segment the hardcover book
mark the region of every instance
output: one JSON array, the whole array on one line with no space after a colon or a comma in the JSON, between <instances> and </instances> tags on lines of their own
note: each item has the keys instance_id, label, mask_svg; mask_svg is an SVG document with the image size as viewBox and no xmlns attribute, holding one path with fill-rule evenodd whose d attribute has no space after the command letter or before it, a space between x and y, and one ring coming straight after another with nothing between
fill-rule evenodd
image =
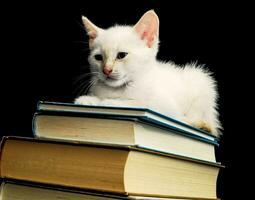
<instances>
[{"instance_id":1,"label":"hardcover book","mask_svg":"<svg viewBox=\"0 0 255 200\"><path fill-rule=\"evenodd\" d=\"M4 137L1 146L1 157L0 164L1 170L0 175L4 179L22 180L37 183L48 184L54 186L60 186L106 192L110 192L130 196L164 197L171 198L193 198L216 199L216 183L219 170L221 165L215 163L195 160L169 154L165 154L144 149L122 145L117 146L109 145L81 144L60 142L27 138L9 137Z\"/></svg>"},{"instance_id":2,"label":"hardcover book","mask_svg":"<svg viewBox=\"0 0 255 200\"><path fill-rule=\"evenodd\" d=\"M211 134L201 129L198 129L194 127L184 123L172 118L159 113L147 108L127 107L98 106L93 106L79 105L71 103L49 102L45 102L41 101L38 103L37 110L40 111L48 111L64 113L69 113L79 115L79 114L88 115L93 116L91 115L101 116L105 118L109 117L110 118L114 117L118 117L119 119L129 117L134 117L139 120L145 122L159 126L168 129L172 129L176 131L180 134L188 135L186 136L190 137L194 137L206 140L217 144L218 138Z\"/></svg>"},{"instance_id":3,"label":"hardcover book","mask_svg":"<svg viewBox=\"0 0 255 200\"><path fill-rule=\"evenodd\" d=\"M3 200L61 200L59 199L66 200L115 200L119 199L126 200L185 200L183 199L164 198L154 197L131 196L115 195L107 193L95 193L86 191L72 190L64 189L60 188L43 186L39 185L31 184L27 184L15 182L3 182L0 189L1 190L0 195L1 193L0 199Z\"/></svg>"}]
</instances>

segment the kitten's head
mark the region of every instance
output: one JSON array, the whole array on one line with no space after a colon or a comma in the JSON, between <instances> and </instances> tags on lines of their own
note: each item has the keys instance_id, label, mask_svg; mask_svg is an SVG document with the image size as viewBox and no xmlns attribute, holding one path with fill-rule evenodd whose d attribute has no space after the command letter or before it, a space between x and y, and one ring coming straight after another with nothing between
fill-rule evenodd
<instances>
[{"instance_id":1,"label":"kitten's head","mask_svg":"<svg viewBox=\"0 0 255 200\"><path fill-rule=\"evenodd\" d=\"M158 17L154 11L150 10L143 15L136 25L132 26L122 26L118 25L105 29L100 28L95 25L85 17L82 17L83 22L89 38L90 55L88 59L91 67L91 71L94 72L95 76L105 84L112 87L119 87L131 81L135 75L139 74L139 71L144 73L148 64L155 61L155 60L158 49L159 21Z\"/></svg>"}]
</instances>

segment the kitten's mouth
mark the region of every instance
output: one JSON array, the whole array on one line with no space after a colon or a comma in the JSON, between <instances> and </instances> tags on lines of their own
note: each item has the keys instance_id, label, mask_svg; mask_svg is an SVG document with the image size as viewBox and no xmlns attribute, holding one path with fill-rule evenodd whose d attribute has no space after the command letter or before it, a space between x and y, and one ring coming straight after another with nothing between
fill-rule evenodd
<instances>
[{"instance_id":1,"label":"kitten's mouth","mask_svg":"<svg viewBox=\"0 0 255 200\"><path fill-rule=\"evenodd\" d=\"M106 78L105 76L104 82L105 84L111 87L120 87L125 85L126 80L126 76L122 77L107 76Z\"/></svg>"},{"instance_id":2,"label":"kitten's mouth","mask_svg":"<svg viewBox=\"0 0 255 200\"><path fill-rule=\"evenodd\" d=\"M114 77L108 76L106 78L107 81L116 81L120 79Z\"/></svg>"},{"instance_id":3,"label":"kitten's mouth","mask_svg":"<svg viewBox=\"0 0 255 200\"><path fill-rule=\"evenodd\" d=\"M126 76L121 77L123 76L116 74L118 75L114 75L113 74L109 75L105 75L105 81L110 81L111 82L124 80L126 77Z\"/></svg>"}]
</instances>

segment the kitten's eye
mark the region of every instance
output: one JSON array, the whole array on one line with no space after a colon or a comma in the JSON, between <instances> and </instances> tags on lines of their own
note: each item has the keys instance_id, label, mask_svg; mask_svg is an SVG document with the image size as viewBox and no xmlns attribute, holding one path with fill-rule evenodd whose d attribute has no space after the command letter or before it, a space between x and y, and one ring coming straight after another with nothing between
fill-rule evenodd
<instances>
[{"instance_id":1,"label":"kitten's eye","mask_svg":"<svg viewBox=\"0 0 255 200\"><path fill-rule=\"evenodd\" d=\"M126 57L128 53L126 52L120 52L118 53L116 58L118 59L122 59Z\"/></svg>"},{"instance_id":2,"label":"kitten's eye","mask_svg":"<svg viewBox=\"0 0 255 200\"><path fill-rule=\"evenodd\" d=\"M101 54L97 54L93 57L98 61L102 61L103 59L103 58Z\"/></svg>"}]
</instances>

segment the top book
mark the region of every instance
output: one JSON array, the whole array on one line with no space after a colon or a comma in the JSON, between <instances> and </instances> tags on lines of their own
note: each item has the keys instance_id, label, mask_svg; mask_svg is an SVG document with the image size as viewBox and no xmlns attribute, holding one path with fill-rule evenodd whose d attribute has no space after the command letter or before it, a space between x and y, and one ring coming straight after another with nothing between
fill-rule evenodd
<instances>
[{"instance_id":1,"label":"top book","mask_svg":"<svg viewBox=\"0 0 255 200\"><path fill-rule=\"evenodd\" d=\"M105 118L117 118L125 120L126 119L136 118L138 121L156 126L158 126L162 128L169 129L173 130L181 134L203 140L218 145L218 138L215 136L201 129L196 128L187 124L147 108L137 107L122 107L102 106L80 105L75 104L71 103L49 102L45 101L39 101L37 107L37 111L45 111L65 113L74 113L77 115L87 115L91 116L95 115L99 116L100 115Z\"/></svg>"}]
</instances>

